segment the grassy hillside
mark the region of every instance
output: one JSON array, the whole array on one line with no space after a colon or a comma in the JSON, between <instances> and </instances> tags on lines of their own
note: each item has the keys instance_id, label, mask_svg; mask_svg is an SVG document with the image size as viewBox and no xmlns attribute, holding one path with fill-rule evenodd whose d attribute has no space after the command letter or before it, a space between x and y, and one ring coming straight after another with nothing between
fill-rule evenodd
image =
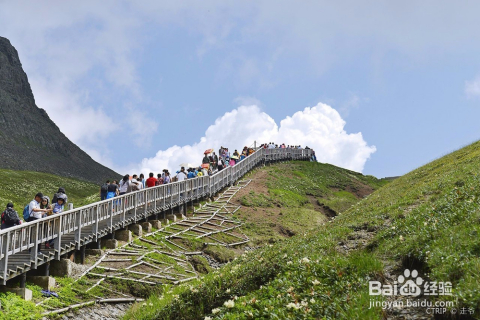
<instances>
[{"instance_id":1,"label":"grassy hillside","mask_svg":"<svg viewBox=\"0 0 480 320\"><path fill-rule=\"evenodd\" d=\"M347 257L336 251L337 238L342 236L343 232L330 227L332 222L325 216L338 214L360 201L364 196L388 182L329 165L305 162L295 162L275 165L256 170L246 178L254 179L250 185L239 193L236 200L244 206L235 215L245 222L244 232L258 245L269 243L261 249L249 253L245 253L223 268L207 275L200 281L165 290L163 297L152 297L144 304L137 305L124 319L202 319L206 316L221 319L291 318L295 312L315 318L322 314L323 308L327 308L325 315L338 315L338 309L352 317L359 308L346 311L352 300L346 289L355 288L365 281L367 275L373 272L380 272L382 268L381 262L367 255L358 254ZM359 268L352 276L341 270L353 264L357 264ZM346 280L344 284L336 286L342 278ZM310 306L306 315L304 306ZM231 299L227 307L223 304ZM375 317L378 312L374 310Z\"/></svg>"},{"instance_id":2,"label":"grassy hillside","mask_svg":"<svg viewBox=\"0 0 480 320\"><path fill-rule=\"evenodd\" d=\"M298 161L268 166L247 175L246 179L253 179L249 186L238 194L234 200L243 207L234 215L245 223L244 231L250 238L254 244L271 243L317 227L327 222L329 217L335 216L349 208L364 197L389 182L370 176L365 176L359 173L340 168L332 165Z\"/></svg>"},{"instance_id":3,"label":"grassy hillside","mask_svg":"<svg viewBox=\"0 0 480 320\"><path fill-rule=\"evenodd\" d=\"M70 178L66 178L50 174L37 172L8 170L0 169L0 209L3 211L9 201L14 203L16 209L20 214L26 204L32 200L37 192L41 192L46 195L51 199L59 187L64 187L67 193L69 202L74 204L77 207L96 201L100 200L98 193L100 187L92 183Z\"/></svg>"},{"instance_id":4,"label":"grassy hillside","mask_svg":"<svg viewBox=\"0 0 480 320\"><path fill-rule=\"evenodd\" d=\"M409 173L381 188L323 226L244 255L222 269L206 276L195 284L171 289L160 298L154 296L143 306L139 306L126 316L141 319L306 319L332 318L350 319L415 318L430 317L424 308L383 309L379 307L370 307L369 280L393 283L405 268L416 269L425 281L452 282L452 295L434 295L421 297L433 302L451 301L456 311L467 310L461 315L452 316L450 306L443 318L480 318L480 178L478 172L480 165L480 142L476 142ZM290 190L294 187L301 189L297 179L290 179ZM398 296L388 301L398 303ZM381 302L388 299L376 298Z\"/></svg>"}]
</instances>

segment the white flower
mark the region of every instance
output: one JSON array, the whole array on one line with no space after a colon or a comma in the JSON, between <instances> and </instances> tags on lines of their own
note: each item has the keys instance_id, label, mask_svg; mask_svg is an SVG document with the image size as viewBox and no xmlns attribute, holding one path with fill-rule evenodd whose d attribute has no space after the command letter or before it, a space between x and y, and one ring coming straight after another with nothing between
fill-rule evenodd
<instances>
[{"instance_id":1,"label":"white flower","mask_svg":"<svg viewBox=\"0 0 480 320\"><path fill-rule=\"evenodd\" d=\"M297 303L298 304L292 303L288 303L286 307L289 309L292 309L293 308L297 310L301 308L301 306Z\"/></svg>"},{"instance_id":2,"label":"white flower","mask_svg":"<svg viewBox=\"0 0 480 320\"><path fill-rule=\"evenodd\" d=\"M291 288L287 289L288 294L289 293L293 291L295 289L293 287L289 287Z\"/></svg>"},{"instance_id":3,"label":"white flower","mask_svg":"<svg viewBox=\"0 0 480 320\"><path fill-rule=\"evenodd\" d=\"M268 308L266 307L263 309L268 312Z\"/></svg>"},{"instance_id":4,"label":"white flower","mask_svg":"<svg viewBox=\"0 0 480 320\"><path fill-rule=\"evenodd\" d=\"M400 234L399 239L400 241L404 241L404 237L401 235Z\"/></svg>"},{"instance_id":5,"label":"white flower","mask_svg":"<svg viewBox=\"0 0 480 320\"><path fill-rule=\"evenodd\" d=\"M212 320L212 318L207 316L203 319L206 320Z\"/></svg>"},{"instance_id":6,"label":"white flower","mask_svg":"<svg viewBox=\"0 0 480 320\"><path fill-rule=\"evenodd\" d=\"M312 281L312 284L315 285L319 285L320 283L321 282L316 279Z\"/></svg>"},{"instance_id":7,"label":"white flower","mask_svg":"<svg viewBox=\"0 0 480 320\"><path fill-rule=\"evenodd\" d=\"M230 293L230 291L232 290L228 289L224 292L229 293Z\"/></svg>"},{"instance_id":8,"label":"white flower","mask_svg":"<svg viewBox=\"0 0 480 320\"><path fill-rule=\"evenodd\" d=\"M394 226L392 226L391 229L394 230L397 228Z\"/></svg>"},{"instance_id":9,"label":"white flower","mask_svg":"<svg viewBox=\"0 0 480 320\"><path fill-rule=\"evenodd\" d=\"M306 257L305 257L301 259L301 263L306 263L304 264L309 263L310 263L310 260Z\"/></svg>"},{"instance_id":10,"label":"white flower","mask_svg":"<svg viewBox=\"0 0 480 320\"><path fill-rule=\"evenodd\" d=\"M427 226L429 224L426 222L424 222L424 226Z\"/></svg>"},{"instance_id":11,"label":"white flower","mask_svg":"<svg viewBox=\"0 0 480 320\"><path fill-rule=\"evenodd\" d=\"M253 317L253 313L250 311L248 311L247 314L249 317Z\"/></svg>"},{"instance_id":12,"label":"white flower","mask_svg":"<svg viewBox=\"0 0 480 320\"><path fill-rule=\"evenodd\" d=\"M233 300L229 300L225 302L224 305L225 307L229 308L233 308L235 304Z\"/></svg>"},{"instance_id":13,"label":"white flower","mask_svg":"<svg viewBox=\"0 0 480 320\"><path fill-rule=\"evenodd\" d=\"M293 262L292 261L288 261L287 264L287 265L291 265Z\"/></svg>"},{"instance_id":14,"label":"white flower","mask_svg":"<svg viewBox=\"0 0 480 320\"><path fill-rule=\"evenodd\" d=\"M305 307L309 304L308 303L307 301L301 301L301 305Z\"/></svg>"},{"instance_id":15,"label":"white flower","mask_svg":"<svg viewBox=\"0 0 480 320\"><path fill-rule=\"evenodd\" d=\"M232 299L237 300L238 298L238 296L234 296L234 298Z\"/></svg>"},{"instance_id":16,"label":"white flower","mask_svg":"<svg viewBox=\"0 0 480 320\"><path fill-rule=\"evenodd\" d=\"M220 312L221 310L218 308L214 308L216 309L212 309L212 314L216 314Z\"/></svg>"},{"instance_id":17,"label":"white flower","mask_svg":"<svg viewBox=\"0 0 480 320\"><path fill-rule=\"evenodd\" d=\"M311 298L310 301L311 304L314 304L315 303L315 299L313 298Z\"/></svg>"},{"instance_id":18,"label":"white flower","mask_svg":"<svg viewBox=\"0 0 480 320\"><path fill-rule=\"evenodd\" d=\"M283 258L287 258L287 254L285 253L283 257Z\"/></svg>"}]
</instances>

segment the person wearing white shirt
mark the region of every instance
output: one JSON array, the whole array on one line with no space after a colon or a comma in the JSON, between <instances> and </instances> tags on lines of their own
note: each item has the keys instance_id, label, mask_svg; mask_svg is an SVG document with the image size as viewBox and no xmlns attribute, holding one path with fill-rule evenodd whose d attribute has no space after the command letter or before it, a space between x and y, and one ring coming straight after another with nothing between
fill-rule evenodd
<instances>
[{"instance_id":1,"label":"person wearing white shirt","mask_svg":"<svg viewBox=\"0 0 480 320\"><path fill-rule=\"evenodd\" d=\"M43 195L42 193L37 193L34 198L29 204L29 211L30 215L28 219L27 218L27 222L33 221L39 219L41 219L43 214L53 210L51 209L41 209L40 206L40 202L42 201Z\"/></svg>"},{"instance_id":2,"label":"person wearing white shirt","mask_svg":"<svg viewBox=\"0 0 480 320\"><path fill-rule=\"evenodd\" d=\"M178 172L177 176L176 174L177 180L178 181L184 181L187 177L187 175L185 173L185 169L186 168L182 167L180 172Z\"/></svg>"}]
</instances>

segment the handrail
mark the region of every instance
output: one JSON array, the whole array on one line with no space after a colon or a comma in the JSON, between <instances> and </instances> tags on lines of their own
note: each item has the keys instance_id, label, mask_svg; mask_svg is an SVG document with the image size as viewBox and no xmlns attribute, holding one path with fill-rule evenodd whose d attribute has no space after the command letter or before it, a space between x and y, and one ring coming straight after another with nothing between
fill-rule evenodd
<instances>
[{"instance_id":1,"label":"handrail","mask_svg":"<svg viewBox=\"0 0 480 320\"><path fill-rule=\"evenodd\" d=\"M0 281L4 283L9 279L17 275L13 269L13 275L8 269L8 263L9 257L21 253L30 253L30 259L33 263L32 268L44 263L53 259L59 260L61 255L74 249L79 249L83 245L95 241L107 234L143 219L155 213L174 208L190 201L215 194L224 187L232 184L260 163L284 160L309 159L311 155L311 149L297 149L285 148L265 149L261 148L234 165L226 168L210 176L203 176L147 188L120 196L90 204L0 231ZM38 245L50 240L54 241L55 253L53 257L44 255L42 259L38 258ZM69 241L62 242L62 237L69 237Z\"/></svg>"}]
</instances>

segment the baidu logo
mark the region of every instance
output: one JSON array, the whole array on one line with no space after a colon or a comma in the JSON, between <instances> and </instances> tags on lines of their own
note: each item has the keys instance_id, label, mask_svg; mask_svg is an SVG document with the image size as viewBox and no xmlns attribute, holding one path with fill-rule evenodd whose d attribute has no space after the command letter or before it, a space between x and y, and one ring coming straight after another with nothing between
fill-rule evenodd
<instances>
[{"instance_id":1,"label":"baidu logo","mask_svg":"<svg viewBox=\"0 0 480 320\"><path fill-rule=\"evenodd\" d=\"M398 276L397 281L394 281L393 285L389 284L382 285L382 283L378 281L369 281L369 294L375 296L379 295L388 296L402 295L403 296L417 297L423 293L423 295L452 295L452 286L451 282L440 282L430 281L432 282L424 281L419 275L417 270L413 270L405 269L402 275Z\"/></svg>"}]
</instances>

